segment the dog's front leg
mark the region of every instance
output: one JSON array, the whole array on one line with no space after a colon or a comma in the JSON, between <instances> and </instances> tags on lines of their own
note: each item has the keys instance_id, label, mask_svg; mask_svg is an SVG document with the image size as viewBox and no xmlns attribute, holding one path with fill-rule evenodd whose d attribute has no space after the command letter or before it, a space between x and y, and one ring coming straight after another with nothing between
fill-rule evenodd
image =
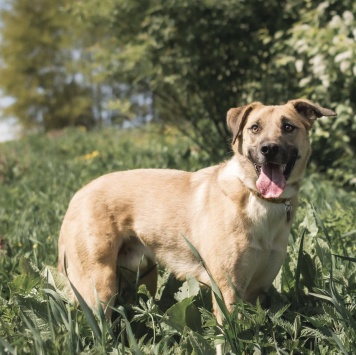
<instances>
[{"instance_id":1,"label":"dog's front leg","mask_svg":"<svg viewBox=\"0 0 356 355\"><path fill-rule=\"evenodd\" d=\"M221 292L222 300L225 303L226 309L230 314L233 310L234 306L236 302L236 297L235 293L230 285L228 285L230 289L219 287ZM225 315L225 310L220 308L216 299L216 297L220 297L213 293L213 310L219 324L222 324L222 320L224 319Z\"/></svg>"},{"instance_id":2,"label":"dog's front leg","mask_svg":"<svg viewBox=\"0 0 356 355\"><path fill-rule=\"evenodd\" d=\"M227 317L231 317L236 304L239 299L245 300L246 296L246 288L242 287L246 285L246 275L239 272L231 272L232 277L226 276L230 273L225 272L219 279L219 275L215 275L214 280L215 280L220 291L220 295L217 295L213 292L212 298L213 302L213 311L219 325L220 325L222 329ZM225 353L226 343L224 344L220 344L216 346L216 351L217 355L221 355ZM221 308L218 303L217 298L218 296L223 302L225 306ZM241 319L241 314L237 315L238 319Z\"/></svg>"},{"instance_id":3,"label":"dog's front leg","mask_svg":"<svg viewBox=\"0 0 356 355\"><path fill-rule=\"evenodd\" d=\"M216 295L212 291L213 311L219 325L223 326L224 321L226 317L229 317L233 310L236 303L237 297L236 290L232 287L230 283L226 281L226 282L218 284L222 298L221 300L225 305L222 310L218 303L217 298L218 297L220 298L220 295ZM216 354L221 355L225 353L224 349L226 345L224 344L217 344L216 347ZM227 310L228 314L225 314Z\"/></svg>"}]
</instances>

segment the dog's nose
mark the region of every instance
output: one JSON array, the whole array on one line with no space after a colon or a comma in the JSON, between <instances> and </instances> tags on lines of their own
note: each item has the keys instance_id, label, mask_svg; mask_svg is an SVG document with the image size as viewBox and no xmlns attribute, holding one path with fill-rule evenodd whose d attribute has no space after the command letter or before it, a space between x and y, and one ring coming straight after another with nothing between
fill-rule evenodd
<instances>
[{"instance_id":1,"label":"dog's nose","mask_svg":"<svg viewBox=\"0 0 356 355\"><path fill-rule=\"evenodd\" d=\"M262 154L269 157L275 157L278 153L280 149L279 145L272 143L266 143L262 145L260 149Z\"/></svg>"}]
</instances>

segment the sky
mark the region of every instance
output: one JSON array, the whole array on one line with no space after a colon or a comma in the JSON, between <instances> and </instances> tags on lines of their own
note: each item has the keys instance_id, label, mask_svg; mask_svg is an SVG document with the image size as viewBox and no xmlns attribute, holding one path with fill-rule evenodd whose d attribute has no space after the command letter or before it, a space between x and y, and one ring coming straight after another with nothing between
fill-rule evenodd
<instances>
[{"instance_id":1,"label":"sky","mask_svg":"<svg viewBox=\"0 0 356 355\"><path fill-rule=\"evenodd\" d=\"M16 138L18 127L16 127L16 124L15 119L3 119L2 116L2 109L8 105L11 104L12 100L3 96L3 95L0 90L0 142L11 140ZM8 3L9 1L4 0L0 0L0 8L2 8L9 4ZM0 35L0 39L1 41L1 37Z\"/></svg>"},{"instance_id":2,"label":"sky","mask_svg":"<svg viewBox=\"0 0 356 355\"><path fill-rule=\"evenodd\" d=\"M3 118L2 109L12 103L12 99L10 98L4 97L4 96L0 90L0 142L11 140L16 138L18 134L19 127L16 125L16 121L14 118L10 119L5 119ZM10 1L8 0L0 0L0 8L4 8L5 6L9 6ZM1 33L0 35L0 41L1 39Z\"/></svg>"},{"instance_id":3,"label":"sky","mask_svg":"<svg viewBox=\"0 0 356 355\"><path fill-rule=\"evenodd\" d=\"M1 120L0 123L0 142L3 142L16 139L17 137L17 128L14 121L12 120Z\"/></svg>"},{"instance_id":4,"label":"sky","mask_svg":"<svg viewBox=\"0 0 356 355\"><path fill-rule=\"evenodd\" d=\"M4 119L2 113L2 109L12 103L13 101L11 98L3 97L0 91L0 142L16 139L18 135L19 131L19 127L16 123L16 119L12 118L8 119Z\"/></svg>"}]
</instances>

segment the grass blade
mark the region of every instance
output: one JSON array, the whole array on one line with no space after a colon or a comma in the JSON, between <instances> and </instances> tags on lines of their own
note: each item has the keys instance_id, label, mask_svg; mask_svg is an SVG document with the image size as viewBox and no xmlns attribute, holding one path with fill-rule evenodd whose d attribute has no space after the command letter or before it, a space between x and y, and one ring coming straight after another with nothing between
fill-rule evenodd
<instances>
[{"instance_id":1,"label":"grass blade","mask_svg":"<svg viewBox=\"0 0 356 355\"><path fill-rule=\"evenodd\" d=\"M29 330L30 330L34 340L34 342L36 353L37 354L42 355L40 354L45 354L44 342L39 331L32 326L31 322L27 318L23 312L20 313L20 314L23 320L26 324Z\"/></svg>"},{"instance_id":2,"label":"grass blade","mask_svg":"<svg viewBox=\"0 0 356 355\"><path fill-rule=\"evenodd\" d=\"M356 262L356 258L346 256L334 254L331 254L334 256L338 258L342 258L341 259L353 262Z\"/></svg>"},{"instance_id":3,"label":"grass blade","mask_svg":"<svg viewBox=\"0 0 356 355\"><path fill-rule=\"evenodd\" d=\"M4 339L1 336L0 339L0 352L6 354L4 353L9 353L13 355L17 355L17 352L15 348Z\"/></svg>"},{"instance_id":4,"label":"grass blade","mask_svg":"<svg viewBox=\"0 0 356 355\"><path fill-rule=\"evenodd\" d=\"M329 332L331 336L334 340L335 342L338 346L344 355L349 355L348 351L346 349L339 338L332 330L328 329Z\"/></svg>"},{"instance_id":5,"label":"grass blade","mask_svg":"<svg viewBox=\"0 0 356 355\"><path fill-rule=\"evenodd\" d=\"M312 208L314 215L314 216L319 225L320 225L327 240L329 245L330 245L330 249L332 249L332 245L330 236L321 219L316 211L316 210L312 204Z\"/></svg>"},{"instance_id":6,"label":"grass blade","mask_svg":"<svg viewBox=\"0 0 356 355\"><path fill-rule=\"evenodd\" d=\"M51 289L47 288L43 290L47 295L49 298L50 303L52 311L52 313L56 319L57 323L59 323L63 322L68 330L68 321L67 310L61 298L57 292Z\"/></svg>"},{"instance_id":7,"label":"grass blade","mask_svg":"<svg viewBox=\"0 0 356 355\"><path fill-rule=\"evenodd\" d=\"M212 292L213 290L214 294L218 296L218 298L222 300L223 298L221 292L219 288L208 269L204 261L197 250L189 240L183 235L183 237L191 250L196 258L199 262L204 268L208 274L209 278L211 282Z\"/></svg>"},{"instance_id":8,"label":"grass blade","mask_svg":"<svg viewBox=\"0 0 356 355\"><path fill-rule=\"evenodd\" d=\"M302 234L299 249L298 254L297 265L295 275L295 289L297 296L298 301L300 297L300 289L299 287L301 274L301 270L302 266L301 266L303 258L304 240L306 229L304 229Z\"/></svg>"},{"instance_id":9,"label":"grass blade","mask_svg":"<svg viewBox=\"0 0 356 355\"><path fill-rule=\"evenodd\" d=\"M79 303L81 307L85 317L87 320L93 332L96 339L101 343L102 343L102 333L100 329L96 319L91 309L87 304L83 298L72 283L70 281L70 284L76 297L77 297Z\"/></svg>"},{"instance_id":10,"label":"grass blade","mask_svg":"<svg viewBox=\"0 0 356 355\"><path fill-rule=\"evenodd\" d=\"M135 355L143 355L135 338L131 327L130 323L127 318L123 307L121 306L117 308L112 307L112 309L116 310L122 317L124 321L126 327L126 331L130 347Z\"/></svg>"},{"instance_id":11,"label":"grass blade","mask_svg":"<svg viewBox=\"0 0 356 355\"><path fill-rule=\"evenodd\" d=\"M353 230L351 231L341 235L340 237L343 238L349 237L350 236L356 234L356 230Z\"/></svg>"}]
</instances>

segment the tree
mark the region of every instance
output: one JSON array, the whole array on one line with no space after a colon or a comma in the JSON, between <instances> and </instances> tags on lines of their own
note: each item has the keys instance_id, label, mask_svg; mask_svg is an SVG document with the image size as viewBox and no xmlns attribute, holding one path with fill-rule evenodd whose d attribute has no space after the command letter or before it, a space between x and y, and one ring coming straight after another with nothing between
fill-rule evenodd
<instances>
[{"instance_id":1,"label":"tree","mask_svg":"<svg viewBox=\"0 0 356 355\"><path fill-rule=\"evenodd\" d=\"M5 110L5 115L17 117L24 127L41 127L46 130L64 127L68 125L78 125L93 126L95 119L92 107L92 89L80 68L83 52L80 46L84 36L80 31L79 23L74 23L75 19L64 11L66 0L35 0L30 2L26 0L14 0L9 8L1 9L2 23L2 40L0 44L0 51L2 59L2 66L0 70L0 85L6 95L13 97L15 100L13 104Z\"/></svg>"},{"instance_id":2,"label":"tree","mask_svg":"<svg viewBox=\"0 0 356 355\"><path fill-rule=\"evenodd\" d=\"M0 81L6 93L17 98L10 111L26 123L41 122L47 128L82 123L89 125L95 121L95 115L117 113L112 117L120 121L134 117L152 118L175 125L212 156L220 156L230 138L224 119L228 108L259 100L267 104L279 104L293 98L305 97L338 111L338 119L321 120L316 124L314 164L320 171L331 172L337 181L341 177L338 168L343 166L342 182L354 183L354 165L344 163L347 159L351 160L356 150L355 121L356 96L355 65L355 2L348 0L249 0L90 0L71 3L66 0L35 0L30 4L24 0L14 0L12 11L3 11L4 22L3 41L0 47L5 65L0 72Z\"/></svg>"},{"instance_id":3,"label":"tree","mask_svg":"<svg viewBox=\"0 0 356 355\"><path fill-rule=\"evenodd\" d=\"M172 122L188 135L196 132L194 137L197 143L212 154L222 142L227 142L229 136L224 119L228 108L243 104L252 99L268 101L271 97L272 87L281 93L279 102L289 91L277 83L267 81L268 67L271 57L270 49L271 45L265 38L272 38L277 30L286 29L293 20L294 12L284 12L285 1L265 1L253 0L248 2L228 0L215 1L205 0L150 0L143 2L139 0L109 0L99 5L98 0L91 0L81 9L87 23L110 28L108 41L95 46L95 53L110 76L120 82L129 84L133 90L129 92L131 100L133 93L152 93L154 98L155 112L162 120ZM260 90L259 83L265 81L269 90ZM284 15L275 19L276 11Z\"/></svg>"},{"instance_id":4,"label":"tree","mask_svg":"<svg viewBox=\"0 0 356 355\"><path fill-rule=\"evenodd\" d=\"M342 182L353 183L355 169L352 158L355 153L355 108L356 103L355 70L355 2L348 0L327 0L322 2L314 0L255 0L247 1L225 0L109 0L103 1L89 0L81 10L87 25L107 28L106 40L95 47L94 58L100 58L101 69L115 81L128 84L130 88L126 97L129 102L134 94L153 93L155 113L161 120L175 124L186 134L192 136L200 146L211 154L217 153L229 136L224 119L227 110L231 107L259 100L268 104L278 104L293 98L306 97L322 105L335 109L339 115L337 119L320 120L316 126L313 161L318 170L331 172L338 181L342 175ZM129 105L123 105L124 94L118 103L127 110ZM343 173L337 172L342 161Z\"/></svg>"}]
</instances>

